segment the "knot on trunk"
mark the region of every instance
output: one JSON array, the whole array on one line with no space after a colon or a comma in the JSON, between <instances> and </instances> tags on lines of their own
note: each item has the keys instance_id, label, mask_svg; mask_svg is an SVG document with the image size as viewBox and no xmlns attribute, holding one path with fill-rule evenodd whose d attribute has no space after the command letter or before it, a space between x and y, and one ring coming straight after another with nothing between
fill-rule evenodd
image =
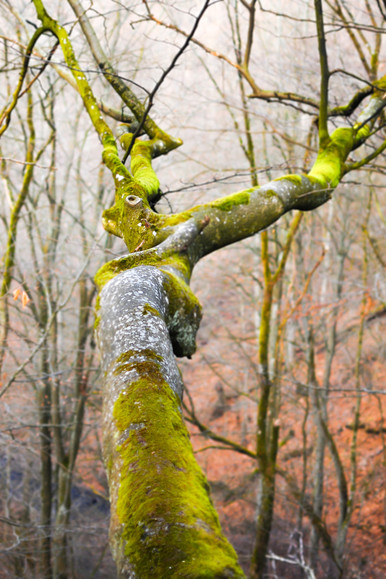
<instances>
[{"instance_id":1,"label":"knot on trunk","mask_svg":"<svg viewBox=\"0 0 386 579\"><path fill-rule=\"evenodd\" d=\"M196 350L196 336L202 316L202 310L200 302L184 279L178 275L162 267L162 270L165 275L164 287L168 298L168 309L166 317L166 322L173 348L174 354L178 357L186 357L191 358Z\"/></svg>"}]
</instances>

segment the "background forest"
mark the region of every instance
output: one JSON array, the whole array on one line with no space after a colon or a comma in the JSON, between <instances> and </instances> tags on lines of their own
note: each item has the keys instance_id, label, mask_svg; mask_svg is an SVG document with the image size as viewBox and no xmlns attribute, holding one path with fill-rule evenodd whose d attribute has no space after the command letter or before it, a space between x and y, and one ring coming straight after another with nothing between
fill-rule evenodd
<instances>
[{"instance_id":1,"label":"background forest","mask_svg":"<svg viewBox=\"0 0 386 579\"><path fill-rule=\"evenodd\" d=\"M242 568L248 573L254 545L259 541L262 485L270 485L274 504L263 577L309 577L383 578L386 573L386 466L385 379L386 248L385 157L380 154L373 162L346 176L331 200L314 212L291 212L263 233L206 257L196 267L191 286L203 305L203 317L197 339L198 349L192 360L179 360L185 383L184 410L197 458L209 481L224 532L237 551ZM27 77L10 120L7 110L17 83L27 46L38 25L34 5L26 0L0 0L0 152L1 174L0 217L1 254L0 351L0 578L104 578L116 576L108 544L109 511L108 490L101 449L101 376L94 332L96 289L93 277L103 263L128 252L123 242L102 230L101 212L115 201L112 180L101 160L101 147L54 37L44 34L32 50ZM228 0L211 3L200 21L193 39L170 71L172 58L183 44L204 4L193 0L121 2L84 2L89 18L113 66L142 101L153 101L151 114L170 134L183 140L183 146L154 162L162 186L157 211L170 214L286 174L307 172L314 161L318 137L314 103L320 92L320 67L313 2L305 0L263 2ZM384 39L385 10L382 0L324 0L323 5L330 72L330 108L339 106L386 74ZM63 1L46 6L66 29L81 65L104 112L112 118L117 135L130 115L102 80L70 5ZM263 424L271 478L262 476L255 452ZM269 367L270 397L263 408L259 377L262 350ZM384 117L376 131L374 149L384 141ZM349 161L355 164L365 155L354 152ZM266 329L268 303L271 313Z\"/></svg>"}]
</instances>

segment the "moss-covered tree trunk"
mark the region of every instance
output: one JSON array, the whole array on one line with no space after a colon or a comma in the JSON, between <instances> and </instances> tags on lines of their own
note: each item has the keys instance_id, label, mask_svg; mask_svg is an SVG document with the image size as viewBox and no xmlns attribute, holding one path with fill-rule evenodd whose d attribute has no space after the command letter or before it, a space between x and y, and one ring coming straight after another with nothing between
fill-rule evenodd
<instances>
[{"instance_id":1,"label":"moss-covered tree trunk","mask_svg":"<svg viewBox=\"0 0 386 579\"><path fill-rule=\"evenodd\" d=\"M121 577L144 579L148 577L243 577L234 550L222 534L218 518L209 497L208 484L195 459L180 407L183 387L180 373L176 364L166 321L168 317L170 304L167 293L167 274L152 266L141 266L119 274L104 286L100 298L99 320L97 333L101 351L104 376L103 440L105 462L109 480L111 509L111 544Z\"/></svg>"}]
</instances>

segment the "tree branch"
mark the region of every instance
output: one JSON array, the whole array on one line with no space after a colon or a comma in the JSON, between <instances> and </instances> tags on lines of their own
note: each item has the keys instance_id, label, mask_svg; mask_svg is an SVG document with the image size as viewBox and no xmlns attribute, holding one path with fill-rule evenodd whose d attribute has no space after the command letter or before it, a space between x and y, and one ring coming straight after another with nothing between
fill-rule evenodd
<instances>
[{"instance_id":1,"label":"tree branch","mask_svg":"<svg viewBox=\"0 0 386 579\"><path fill-rule=\"evenodd\" d=\"M323 19L323 10L321 0L314 0L315 11L317 30L321 77L320 84L320 96L319 119L319 142L321 147L325 146L329 139L327 123L328 117L328 90L329 78L328 61Z\"/></svg>"},{"instance_id":2,"label":"tree branch","mask_svg":"<svg viewBox=\"0 0 386 579\"><path fill-rule=\"evenodd\" d=\"M181 145L182 141L171 136L164 132L148 115L152 103L145 108L133 92L123 81L115 71L108 59L101 46L94 30L79 0L67 0L77 17L95 60L102 71L104 76L108 82L134 114L142 130L142 126L150 138L159 141L159 146L153 151L159 154L165 154Z\"/></svg>"},{"instance_id":3,"label":"tree branch","mask_svg":"<svg viewBox=\"0 0 386 579\"><path fill-rule=\"evenodd\" d=\"M6 131L9 125L11 119L11 115L18 101L25 77L27 73L28 69L29 62L32 51L35 45L42 34L46 31L45 27L41 27L35 31L32 37L29 42L27 47L25 56L23 60L22 67L19 77L18 83L15 90L11 101L9 105L3 109L3 111L0 117L0 136ZM4 120L5 120L5 124L3 125Z\"/></svg>"},{"instance_id":4,"label":"tree branch","mask_svg":"<svg viewBox=\"0 0 386 579\"><path fill-rule=\"evenodd\" d=\"M129 172L119 159L117 147L111 128L107 124L100 113L97 102L85 75L80 68L68 36L64 28L56 21L49 16L43 4L42 0L33 0L38 18L41 20L44 30L49 31L59 40L65 60L71 71L91 121L99 136L103 146L103 159L105 163L110 170L118 186L121 181L130 182L132 178Z\"/></svg>"}]
</instances>

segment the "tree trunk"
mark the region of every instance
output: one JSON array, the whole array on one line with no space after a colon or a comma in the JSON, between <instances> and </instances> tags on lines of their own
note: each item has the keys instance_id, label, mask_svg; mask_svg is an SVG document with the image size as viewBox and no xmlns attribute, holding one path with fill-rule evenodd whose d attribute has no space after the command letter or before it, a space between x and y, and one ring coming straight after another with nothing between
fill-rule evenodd
<instances>
[{"instance_id":1,"label":"tree trunk","mask_svg":"<svg viewBox=\"0 0 386 579\"><path fill-rule=\"evenodd\" d=\"M243 577L235 552L222 533L217 515L210 500L208 483L196 462L180 408L183 386L166 323L170 303L165 290L167 275L155 267L141 266L118 275L105 286L101 293L97 334L102 357L104 380L103 438L104 456L109 481L111 508L111 543L120 578L181 577Z\"/></svg>"},{"instance_id":2,"label":"tree trunk","mask_svg":"<svg viewBox=\"0 0 386 579\"><path fill-rule=\"evenodd\" d=\"M50 412L50 387L47 379L39 389L38 394L39 411L40 433L40 449L41 471L41 486L40 531L39 560L40 576L49 579L52 577L51 557L51 521L52 499L52 472L51 449Z\"/></svg>"}]
</instances>

